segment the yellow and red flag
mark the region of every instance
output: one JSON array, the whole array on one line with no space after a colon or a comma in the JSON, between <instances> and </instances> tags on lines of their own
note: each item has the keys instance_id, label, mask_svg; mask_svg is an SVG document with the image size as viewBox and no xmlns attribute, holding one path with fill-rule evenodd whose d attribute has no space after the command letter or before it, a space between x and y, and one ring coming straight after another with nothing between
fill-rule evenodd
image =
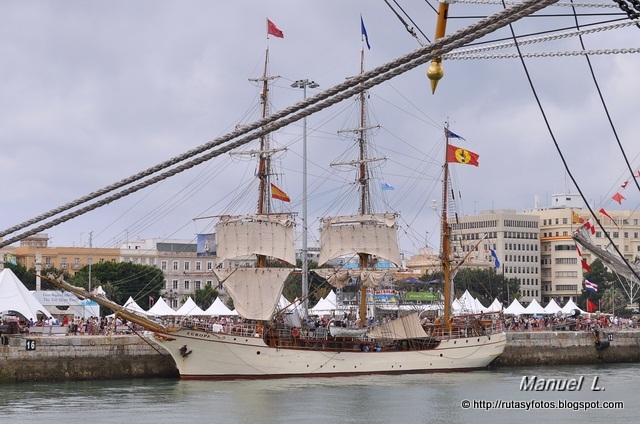
<instances>
[{"instance_id":1,"label":"yellow and red flag","mask_svg":"<svg viewBox=\"0 0 640 424\"><path fill-rule=\"evenodd\" d=\"M285 192L278 188L275 184L271 183L271 192L272 198L280 200L286 202L290 202L290 198L289 197Z\"/></svg>"},{"instance_id":2,"label":"yellow and red flag","mask_svg":"<svg viewBox=\"0 0 640 424\"><path fill-rule=\"evenodd\" d=\"M447 162L456 163L467 164L477 166L479 166L479 155L465 149L452 145L448 145L446 160Z\"/></svg>"}]
</instances>

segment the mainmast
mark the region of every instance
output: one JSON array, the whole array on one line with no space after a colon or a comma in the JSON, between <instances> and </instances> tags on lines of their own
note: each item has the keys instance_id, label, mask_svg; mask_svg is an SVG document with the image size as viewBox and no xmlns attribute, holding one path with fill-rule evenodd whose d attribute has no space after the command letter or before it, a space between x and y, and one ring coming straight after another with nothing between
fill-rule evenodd
<instances>
[{"instance_id":1,"label":"mainmast","mask_svg":"<svg viewBox=\"0 0 640 424\"><path fill-rule=\"evenodd\" d=\"M362 216L371 212L370 195L366 162L366 119L365 102L366 100L364 87L360 93L360 123L358 145L359 143L359 157L360 163L359 167L360 199L360 212ZM360 322L360 328L365 328L367 316L366 297L366 288L363 281L361 281L360 296L360 308L359 312ZM359 253L360 268L363 269L367 267L370 261L370 255L366 253ZM364 44L361 49L361 74L364 74Z\"/></svg>"},{"instance_id":2,"label":"mainmast","mask_svg":"<svg viewBox=\"0 0 640 424\"><path fill-rule=\"evenodd\" d=\"M445 324L451 329L450 316L450 310L452 299L452 281L450 255L451 229L447 221L448 193L448 183L449 177L447 155L449 143L449 126L447 122L445 129L445 158L443 172L443 189L441 227L442 246L441 259L443 274L444 308L443 319Z\"/></svg>"}]
</instances>

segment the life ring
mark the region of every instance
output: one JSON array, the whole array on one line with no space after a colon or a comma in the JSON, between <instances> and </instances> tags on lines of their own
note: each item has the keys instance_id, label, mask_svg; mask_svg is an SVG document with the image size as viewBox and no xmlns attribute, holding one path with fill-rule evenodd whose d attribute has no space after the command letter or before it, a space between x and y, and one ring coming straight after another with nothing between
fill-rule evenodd
<instances>
[{"instance_id":1,"label":"life ring","mask_svg":"<svg viewBox=\"0 0 640 424\"><path fill-rule=\"evenodd\" d=\"M291 331L292 336L295 338L297 338L300 334L300 329L296 327L294 327Z\"/></svg>"}]
</instances>

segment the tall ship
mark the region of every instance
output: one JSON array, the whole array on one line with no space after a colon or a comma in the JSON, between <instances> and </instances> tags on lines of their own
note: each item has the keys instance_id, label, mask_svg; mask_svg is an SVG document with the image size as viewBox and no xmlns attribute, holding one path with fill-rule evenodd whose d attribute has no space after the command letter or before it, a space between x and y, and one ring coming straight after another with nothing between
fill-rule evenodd
<instances>
[{"instance_id":1,"label":"tall ship","mask_svg":"<svg viewBox=\"0 0 640 424\"><path fill-rule=\"evenodd\" d=\"M366 107L366 89L359 92L359 123L353 131L358 158L343 164L355 168L359 196L356 215L322 217L320 232L320 264L349 254L357 258L357 268L320 268L314 271L337 289L354 283L359 289L359 307L349 315L352 326L337 326L332 320L323 326L308 327L286 318L279 303L285 283L294 268L273 268L269 264L295 263L294 238L294 216L290 213L274 212L269 204L276 187L270 181L270 147L268 135L260 139L257 173L259 188L257 210L252 214L220 216L216 228L218 261L253 255L256 259L256 267L215 270L227 294L231 297L241 319L224 324L169 327L140 316L109 301L103 296L89 293L60 281L56 283L83 297L89 297L114 310L124 318L145 327L153 340L171 355L182 379L246 379L420 373L443 371L461 371L483 369L504 352L506 340L500 313L452 314L451 309L453 298L450 229L447 219L448 168L447 157L443 158L443 191L441 235L443 282L441 309L433 319L425 319L417 312L399 312L395 319L374 324L367 306L367 290L378 289L389 270L376 267L379 262L390 263L392 271L401 265L397 236L397 214L374 212L370 197L370 166L378 159L368 157ZM268 114L268 47L262 87L263 117ZM446 126L445 131L445 155L449 150L449 131ZM361 72L364 72L364 46L361 52Z\"/></svg>"}]
</instances>

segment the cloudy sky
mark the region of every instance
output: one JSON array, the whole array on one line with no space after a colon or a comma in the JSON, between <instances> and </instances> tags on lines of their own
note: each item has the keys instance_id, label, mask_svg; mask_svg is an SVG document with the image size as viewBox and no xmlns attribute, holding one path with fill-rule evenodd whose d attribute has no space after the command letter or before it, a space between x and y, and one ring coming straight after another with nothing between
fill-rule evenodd
<instances>
[{"instance_id":1,"label":"cloudy sky","mask_svg":"<svg viewBox=\"0 0 640 424\"><path fill-rule=\"evenodd\" d=\"M302 90L289 87L297 79L315 80L321 87L307 90L308 97L359 73L361 47L360 14L364 20L372 49L365 52L365 68L372 69L420 47L383 1L198 1L33 1L0 2L0 167L2 171L0 229L6 229L207 142L259 117L259 87L248 80L262 75L267 44L270 52L269 74L278 77L270 88L270 108L275 111L302 100ZM490 209L532 209L537 195L541 206L548 206L551 194L577 190L569 181L519 59L445 60L445 76L432 96L424 65L370 90L368 121L381 127L373 132L377 154L388 159L376 167L376 184L386 181L395 191L374 190L376 207L401 212L401 249L410 254L425 244L437 245L439 213L428 206L440 203L440 168L444 156L442 127L448 120L452 130L467 140L454 143L480 154L480 167L457 165L454 170L458 214L471 214ZM210 229L208 221L193 218L225 213L255 208L254 163L242 156L225 155L119 201L47 230L55 246L87 246L91 231L94 246L114 247L128 239L159 237L189 239ZM526 58L528 71L551 128L571 170L590 203L598 207L636 209L640 195L630 184L622 207L610 201L628 172L583 57ZM327 170L330 162L347 160L351 143L336 131L357 126L353 99L307 118L309 169L309 227L314 241L320 215L334 211L355 213L355 202L339 205L335 197L345 198L354 173ZM633 169L639 169L638 111L640 54L592 56L591 61L613 123ZM293 198L286 208L301 213L302 124L296 123L274 133L274 144L288 149L277 157L277 184ZM640 29L633 27L584 36L586 50L634 48L640 45ZM569 7L549 7L541 17L525 19L513 26L518 35L573 26L572 18L551 15L572 13ZM452 4L447 32L451 33L501 9L498 5ZM431 40L436 16L429 2L396 1ZM524 52L580 51L577 38L522 47ZM266 37L266 17L284 31L285 39ZM624 18L618 15L580 19L581 24ZM507 28L483 39L495 40L511 36ZM584 13L617 13L617 9L577 9ZM592 0L599 5L613 2Z\"/></svg>"}]
</instances>

